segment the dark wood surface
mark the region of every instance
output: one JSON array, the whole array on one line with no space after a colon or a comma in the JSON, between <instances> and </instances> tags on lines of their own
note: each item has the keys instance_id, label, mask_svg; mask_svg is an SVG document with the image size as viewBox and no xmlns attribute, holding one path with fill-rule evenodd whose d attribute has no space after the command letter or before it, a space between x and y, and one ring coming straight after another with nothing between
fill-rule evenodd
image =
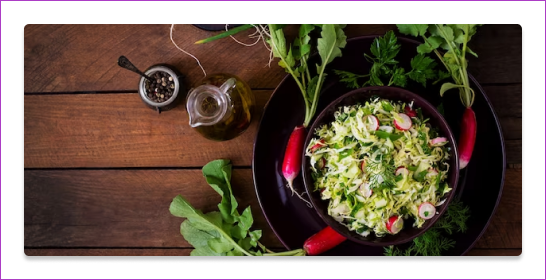
<instances>
[{"instance_id":1,"label":"dark wood surface","mask_svg":"<svg viewBox=\"0 0 546 280\"><path fill-rule=\"evenodd\" d=\"M195 61L175 48L169 38L170 25L27 25L25 29L24 56L24 101L25 227L24 245L26 255L188 255L191 247L179 233L180 219L170 216L168 207L173 197L181 193L198 208L211 211L218 202L218 196L203 180L199 167L214 159L227 157L234 162L233 187L241 206L251 205L257 226L264 231L263 243L272 248L282 247L264 219L255 195L251 171L252 146L261 112L273 90L286 74L274 63L267 68L268 52L262 44L251 47L240 46L229 38L204 45L193 45L195 41L216 34L190 25L176 25L172 36L178 44L198 57L208 73L225 72L236 74L249 83L257 99L257 112L249 129L238 138L224 142L213 142L203 138L189 127L187 115L181 106L160 115L145 107L136 94L138 76L117 66L116 62L119 55L125 55L142 69L157 63L171 63L183 72L189 84L196 84L203 76ZM469 46L481 56L470 61L469 70L483 86L500 119L505 139L508 166L503 196L497 212L486 232L469 254L473 256L503 255L516 256L522 253L522 68L521 27L517 25L487 25L480 28ZM393 25L349 25L346 30L348 37L383 33L392 29ZM237 38L244 40L244 33Z\"/></svg>"}]
</instances>

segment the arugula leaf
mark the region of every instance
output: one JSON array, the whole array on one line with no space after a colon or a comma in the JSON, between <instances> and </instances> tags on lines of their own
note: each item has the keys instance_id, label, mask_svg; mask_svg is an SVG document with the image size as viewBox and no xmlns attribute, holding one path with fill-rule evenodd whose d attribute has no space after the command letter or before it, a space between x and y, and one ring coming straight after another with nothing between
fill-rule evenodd
<instances>
[{"instance_id":1,"label":"arugula leaf","mask_svg":"<svg viewBox=\"0 0 546 280\"><path fill-rule=\"evenodd\" d=\"M234 198L230 183L231 177L231 165L229 160L213 160L203 167L202 172L207 182L222 198L222 199L218 207L223 218L228 223L234 223L237 219L238 214L237 210L238 204L235 197Z\"/></svg>"},{"instance_id":2,"label":"arugula leaf","mask_svg":"<svg viewBox=\"0 0 546 280\"><path fill-rule=\"evenodd\" d=\"M232 250L234 247L233 243L230 242L230 241L223 238L214 238L216 239L212 239L208 240L207 244L212 250L213 251L217 253L225 253Z\"/></svg>"},{"instance_id":3,"label":"arugula leaf","mask_svg":"<svg viewBox=\"0 0 546 280\"><path fill-rule=\"evenodd\" d=\"M324 24L322 26L321 37L317 41L317 49L322 63L316 65L318 78L314 92L314 93L307 95L312 96L311 107L304 121L304 126L307 126L316 112L318 96L326 75L324 72L326 65L332 62L336 58L342 56L341 48L344 48L346 44L346 37L343 31L344 25L338 25Z\"/></svg>"},{"instance_id":4,"label":"arugula leaf","mask_svg":"<svg viewBox=\"0 0 546 280\"><path fill-rule=\"evenodd\" d=\"M231 176L231 165L229 160L214 160L204 166L202 170L207 182L223 198L218 207L221 212L215 211L204 213L196 209L180 195L174 198L169 208L170 213L176 217L187 218L180 226L180 234L195 248L190 255L195 256L240 256L245 255L250 256L273 255L305 255L303 249L299 249L280 253L273 253L258 242L262 235L261 230L250 231L254 220L249 206L240 215L237 209L238 203L233 195L230 182Z\"/></svg>"},{"instance_id":5,"label":"arugula leaf","mask_svg":"<svg viewBox=\"0 0 546 280\"><path fill-rule=\"evenodd\" d=\"M242 215L240 217L239 226L243 229L245 230L249 230L253 223L253 219L250 206L244 210Z\"/></svg>"}]
</instances>

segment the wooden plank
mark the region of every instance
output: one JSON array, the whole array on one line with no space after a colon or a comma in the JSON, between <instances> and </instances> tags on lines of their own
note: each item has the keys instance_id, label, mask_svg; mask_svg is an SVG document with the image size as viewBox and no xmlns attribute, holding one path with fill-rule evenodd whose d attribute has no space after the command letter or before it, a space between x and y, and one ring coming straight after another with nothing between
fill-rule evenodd
<instances>
[{"instance_id":1,"label":"wooden plank","mask_svg":"<svg viewBox=\"0 0 546 280\"><path fill-rule=\"evenodd\" d=\"M25 170L25 247L53 247L57 248L82 247L115 247L160 248L165 247L186 248L191 246L179 235L179 226L182 220L170 215L168 208L172 198L178 194L182 194L197 208L207 212L215 209L220 197L206 184L199 170L163 170ZM487 231L475 248L521 248L522 243L521 176L521 169L508 169L503 197L497 213ZM270 248L283 248L265 221L255 196L250 169L234 169L232 188L242 208L251 205L255 221L255 227L263 230L263 243Z\"/></svg>"},{"instance_id":2,"label":"wooden plank","mask_svg":"<svg viewBox=\"0 0 546 280\"><path fill-rule=\"evenodd\" d=\"M506 140L505 143L506 156L506 160L508 165L513 164L521 164L522 162L522 140Z\"/></svg>"},{"instance_id":3,"label":"wooden plank","mask_svg":"<svg viewBox=\"0 0 546 280\"><path fill-rule=\"evenodd\" d=\"M190 84L195 84L204 76L194 60L177 49L171 42L169 36L170 25L26 25L24 37L24 92L54 92L135 90L139 79L135 74L116 66L117 58L123 54L134 62L136 66L144 69L156 63L169 63L181 70ZM239 76L253 88L275 88L285 75L285 71L272 62L271 68L267 67L269 59L269 52L262 43L249 47L244 47L229 39L225 39L202 45L194 45L195 41L208 37L217 33L201 30L191 25L176 25L173 38L179 46L198 57L208 73L221 72L228 72ZM520 25L487 25L480 28L477 34L470 43L470 47L480 55L479 59L470 59L469 70L481 83L521 83L522 52L521 45L522 35ZM350 25L345 29L348 38L375 34L380 35L391 29L395 29L395 25ZM238 39L249 42L245 37L254 31L249 30L237 35ZM297 27L293 26L287 32L287 38L293 37Z\"/></svg>"},{"instance_id":4,"label":"wooden plank","mask_svg":"<svg viewBox=\"0 0 546 280\"><path fill-rule=\"evenodd\" d=\"M516 249L472 249L472 250L468 252L467 256L519 256L522 254L522 250L523 249L520 248Z\"/></svg>"},{"instance_id":5,"label":"wooden plank","mask_svg":"<svg viewBox=\"0 0 546 280\"><path fill-rule=\"evenodd\" d=\"M522 169L506 169L505 183L502 197L496 213L492 219L490 224L485 233L475 246L475 248L522 248Z\"/></svg>"},{"instance_id":6,"label":"wooden plank","mask_svg":"<svg viewBox=\"0 0 546 280\"><path fill-rule=\"evenodd\" d=\"M24 250L25 255L30 256L189 256L193 248L167 249L152 249L148 248L142 249L137 249L133 248L129 249L125 248L119 249L72 249L68 248L58 249L25 249Z\"/></svg>"},{"instance_id":7,"label":"wooden plank","mask_svg":"<svg viewBox=\"0 0 546 280\"><path fill-rule=\"evenodd\" d=\"M522 84L513 84L511 85L504 85L500 86L496 85L491 85L483 86L484 91L490 100L498 117L503 118L509 117L518 118L522 117Z\"/></svg>"},{"instance_id":8,"label":"wooden plank","mask_svg":"<svg viewBox=\"0 0 546 280\"><path fill-rule=\"evenodd\" d=\"M217 205L220 201L220 197L205 181L200 170L97 170L25 171L25 218L24 243L26 247L180 247L184 248L191 247L180 234L179 228L183 219L172 216L169 212L169 205L176 195L181 194L196 208L206 212L217 210ZM254 227L263 231L262 243L269 247L276 248L283 247L269 227L261 211L254 191L251 169L234 169L232 177L232 188L242 210L251 205L254 221Z\"/></svg>"},{"instance_id":9,"label":"wooden plank","mask_svg":"<svg viewBox=\"0 0 546 280\"><path fill-rule=\"evenodd\" d=\"M467 55L469 62L468 70L481 84L492 83L522 83L522 29L521 25L515 24L489 24L478 28L477 32L469 43L469 47L478 54L478 58Z\"/></svg>"},{"instance_id":10,"label":"wooden plank","mask_svg":"<svg viewBox=\"0 0 546 280\"><path fill-rule=\"evenodd\" d=\"M34 95L25 95L24 113L25 141L24 150L25 168L82 167L141 167L182 166L199 167L216 158L230 158L237 166L251 166L252 151L259 118L272 90L254 90L257 106L255 117L248 131L233 140L217 143L203 138L188 125L188 117L182 106L159 115L144 106L136 94ZM521 94L519 104L513 104L514 110L519 110L519 116L504 115L501 119L504 135L507 140L506 147L508 164L521 164L521 139L521 107ZM510 111L509 107L512 97L502 101L502 96L510 96L510 90L502 91L497 87L487 93L495 98L497 112ZM191 149L185 148L191 145Z\"/></svg>"},{"instance_id":11,"label":"wooden plank","mask_svg":"<svg viewBox=\"0 0 546 280\"><path fill-rule=\"evenodd\" d=\"M230 158L235 165L250 166L252 154L252 144L255 138L258 122L271 91L254 90L257 105L254 117L248 130L238 137L229 141L217 142L206 139L188 125L188 115L183 106L179 106L172 110L160 114L144 106L137 94L42 95L25 95L24 123L25 131L25 168L77 167L135 167L182 166L199 167L214 159L221 158Z\"/></svg>"},{"instance_id":12,"label":"wooden plank","mask_svg":"<svg viewBox=\"0 0 546 280\"><path fill-rule=\"evenodd\" d=\"M189 256L192 249L25 249L24 251L27 256ZM472 249L466 256L520 256L523 250L521 249ZM283 249L275 250L276 251L280 251Z\"/></svg>"}]
</instances>

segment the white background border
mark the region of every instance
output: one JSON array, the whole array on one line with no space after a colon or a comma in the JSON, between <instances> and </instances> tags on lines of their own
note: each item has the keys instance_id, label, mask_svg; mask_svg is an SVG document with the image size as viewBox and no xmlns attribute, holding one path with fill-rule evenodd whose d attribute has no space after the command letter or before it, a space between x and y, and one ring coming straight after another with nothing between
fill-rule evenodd
<instances>
[{"instance_id":1,"label":"white background border","mask_svg":"<svg viewBox=\"0 0 546 280\"><path fill-rule=\"evenodd\" d=\"M258 3L243 2L233 3L129 2L1 2L2 128L2 152L1 207L2 211L1 278L268 278L525 278L545 278L545 223L544 139L545 69L545 2L335 2L280 2ZM24 161L23 60L24 25L32 23L171 23L166 20L182 23L266 22L287 23L432 23L502 23L521 24L523 29L523 119L528 120L523 125L523 190L523 255L518 257L368 258L363 257L275 258L230 258L146 257L26 257L23 252L23 213ZM152 7L165 7L174 13L168 18L158 11L156 18L143 16Z\"/></svg>"}]
</instances>

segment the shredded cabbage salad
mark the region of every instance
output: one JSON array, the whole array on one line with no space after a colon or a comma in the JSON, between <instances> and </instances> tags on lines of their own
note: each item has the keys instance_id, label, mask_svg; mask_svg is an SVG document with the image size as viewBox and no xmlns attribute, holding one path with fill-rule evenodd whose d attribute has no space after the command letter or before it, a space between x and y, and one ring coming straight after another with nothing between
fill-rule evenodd
<instances>
[{"instance_id":1,"label":"shredded cabbage salad","mask_svg":"<svg viewBox=\"0 0 546 280\"><path fill-rule=\"evenodd\" d=\"M439 137L437 129L431 127L423 117L420 108L413 110L412 104L398 103L376 97L363 104L341 107L334 113L335 121L316 129L315 136L306 149L306 154L310 159L315 190L321 192L321 198L329 201L328 213L339 222L361 235L368 236L372 231L379 237L389 234L395 234L386 223L393 216L403 220L414 219L413 226L419 228L429 219L437 213L435 208L444 202L443 198L451 189L446 182L449 166L450 148L446 146L447 138ZM433 211L420 211L420 206L428 203Z\"/></svg>"}]
</instances>

